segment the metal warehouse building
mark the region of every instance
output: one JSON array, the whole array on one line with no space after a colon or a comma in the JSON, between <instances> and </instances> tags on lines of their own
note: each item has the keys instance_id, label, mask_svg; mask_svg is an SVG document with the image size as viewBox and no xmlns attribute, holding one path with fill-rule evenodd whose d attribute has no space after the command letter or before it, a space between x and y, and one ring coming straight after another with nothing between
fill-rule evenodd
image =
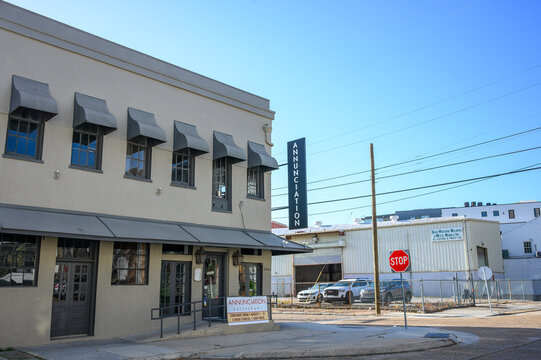
<instances>
[{"instance_id":1,"label":"metal warehouse building","mask_svg":"<svg viewBox=\"0 0 541 360\"><path fill-rule=\"evenodd\" d=\"M392 250L401 249L410 249L411 271L404 276L408 280L441 280L477 278L477 269L482 266L489 266L497 277L503 277L503 261L499 226L499 222L465 218L449 217L403 221L399 221L395 218L388 222L378 223L378 242L380 279L397 278L390 269L388 257ZM307 283L322 282L332 282L344 278L373 277L372 229L370 224L357 224L353 225L316 226L301 230L273 229L274 233L294 242L307 245L313 249L313 253L307 253L283 256L272 256L272 291L280 295L289 296L291 291L295 293L305 288Z\"/></svg>"}]
</instances>

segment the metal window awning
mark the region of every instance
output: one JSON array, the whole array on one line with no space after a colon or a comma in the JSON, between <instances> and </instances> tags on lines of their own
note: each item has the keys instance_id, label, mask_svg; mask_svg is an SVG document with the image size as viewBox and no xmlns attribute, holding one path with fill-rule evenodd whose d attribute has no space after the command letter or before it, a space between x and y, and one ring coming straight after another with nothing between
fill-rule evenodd
<instances>
[{"instance_id":1,"label":"metal window awning","mask_svg":"<svg viewBox=\"0 0 541 360\"><path fill-rule=\"evenodd\" d=\"M179 151L189 148L196 156L198 155L209 152L209 145L204 139L200 137L197 131L196 126L188 124L178 121L174 121L174 142L173 151Z\"/></svg>"},{"instance_id":2,"label":"metal window awning","mask_svg":"<svg viewBox=\"0 0 541 360\"><path fill-rule=\"evenodd\" d=\"M225 157L229 157L233 163L241 162L246 160L246 156L243 150L235 144L231 135L215 131L214 130L213 137L213 160Z\"/></svg>"},{"instance_id":3,"label":"metal window awning","mask_svg":"<svg viewBox=\"0 0 541 360\"><path fill-rule=\"evenodd\" d=\"M39 111L45 114L45 122L58 114L56 101L50 94L48 84L29 79L15 75L12 75L12 84L10 106L10 114L18 112L23 108L25 108Z\"/></svg>"},{"instance_id":4,"label":"metal window awning","mask_svg":"<svg viewBox=\"0 0 541 360\"><path fill-rule=\"evenodd\" d=\"M128 117L127 140L131 140L140 136L148 138L149 146L154 146L166 142L166 135L164 130L158 126L155 120L154 114L128 107Z\"/></svg>"},{"instance_id":5,"label":"metal window awning","mask_svg":"<svg viewBox=\"0 0 541 360\"><path fill-rule=\"evenodd\" d=\"M266 151L264 145L248 141L248 168L259 167L265 172L276 170L279 168L276 160L270 155Z\"/></svg>"},{"instance_id":6,"label":"metal window awning","mask_svg":"<svg viewBox=\"0 0 541 360\"><path fill-rule=\"evenodd\" d=\"M76 128L87 123L97 125L104 129L104 134L107 134L117 129L117 125L115 117L111 114L109 112L107 108L106 101L101 99L82 94L75 92L74 108L73 127Z\"/></svg>"},{"instance_id":7,"label":"metal window awning","mask_svg":"<svg viewBox=\"0 0 541 360\"><path fill-rule=\"evenodd\" d=\"M87 213L64 210L49 209L0 204L0 233L9 233L33 235L108 241L153 243L207 246L229 248L251 248L272 250L273 254L286 254L306 252L312 252L310 248L283 239L269 232L253 230L247 230L163 221L156 220Z\"/></svg>"}]
</instances>

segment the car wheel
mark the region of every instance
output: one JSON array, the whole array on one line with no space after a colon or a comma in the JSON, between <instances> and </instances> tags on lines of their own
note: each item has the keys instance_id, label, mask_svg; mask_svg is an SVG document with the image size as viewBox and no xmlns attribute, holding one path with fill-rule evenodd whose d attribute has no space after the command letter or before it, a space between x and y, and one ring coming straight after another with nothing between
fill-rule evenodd
<instances>
[{"instance_id":1,"label":"car wheel","mask_svg":"<svg viewBox=\"0 0 541 360\"><path fill-rule=\"evenodd\" d=\"M322 294L318 294L316 300L317 303L322 303L323 299L323 295Z\"/></svg>"},{"instance_id":2,"label":"car wheel","mask_svg":"<svg viewBox=\"0 0 541 360\"><path fill-rule=\"evenodd\" d=\"M384 305L389 305L392 301L392 295L389 293L387 293L384 298Z\"/></svg>"},{"instance_id":3,"label":"car wheel","mask_svg":"<svg viewBox=\"0 0 541 360\"><path fill-rule=\"evenodd\" d=\"M406 292L405 298L405 302L407 303L411 303L412 298L412 294L408 292L407 294Z\"/></svg>"},{"instance_id":4,"label":"car wheel","mask_svg":"<svg viewBox=\"0 0 541 360\"><path fill-rule=\"evenodd\" d=\"M345 299L345 303L348 304L352 304L353 300L353 297L351 292L348 292L346 295Z\"/></svg>"}]
</instances>

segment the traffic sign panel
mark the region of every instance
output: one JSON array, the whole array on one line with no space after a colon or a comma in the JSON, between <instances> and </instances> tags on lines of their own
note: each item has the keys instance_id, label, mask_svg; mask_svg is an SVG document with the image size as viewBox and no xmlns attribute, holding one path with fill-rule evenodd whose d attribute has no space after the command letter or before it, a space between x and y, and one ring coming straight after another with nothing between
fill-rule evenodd
<instances>
[{"instance_id":1,"label":"traffic sign panel","mask_svg":"<svg viewBox=\"0 0 541 360\"><path fill-rule=\"evenodd\" d=\"M391 269L395 271L396 272L403 272L409 270L410 264L409 251L405 250L395 250L390 253L389 262Z\"/></svg>"}]
</instances>

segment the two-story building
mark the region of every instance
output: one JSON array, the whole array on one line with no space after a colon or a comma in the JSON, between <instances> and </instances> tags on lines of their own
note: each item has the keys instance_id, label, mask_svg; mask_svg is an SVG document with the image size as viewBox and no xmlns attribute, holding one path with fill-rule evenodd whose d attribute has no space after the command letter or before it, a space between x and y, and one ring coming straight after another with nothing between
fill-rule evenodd
<instances>
[{"instance_id":1,"label":"two-story building","mask_svg":"<svg viewBox=\"0 0 541 360\"><path fill-rule=\"evenodd\" d=\"M271 294L271 255L311 251L300 245L285 241L270 232L270 171L278 167L270 154L273 113L268 100L189 71L7 3L0 0L0 143L3 148L0 164L0 347L42 344L58 338L83 335L105 338L156 329L160 323L150 320L150 308L161 307L172 313L182 310L176 305L204 299L213 303L213 312L202 315L215 318L224 316L223 297Z\"/></svg>"}]
</instances>

